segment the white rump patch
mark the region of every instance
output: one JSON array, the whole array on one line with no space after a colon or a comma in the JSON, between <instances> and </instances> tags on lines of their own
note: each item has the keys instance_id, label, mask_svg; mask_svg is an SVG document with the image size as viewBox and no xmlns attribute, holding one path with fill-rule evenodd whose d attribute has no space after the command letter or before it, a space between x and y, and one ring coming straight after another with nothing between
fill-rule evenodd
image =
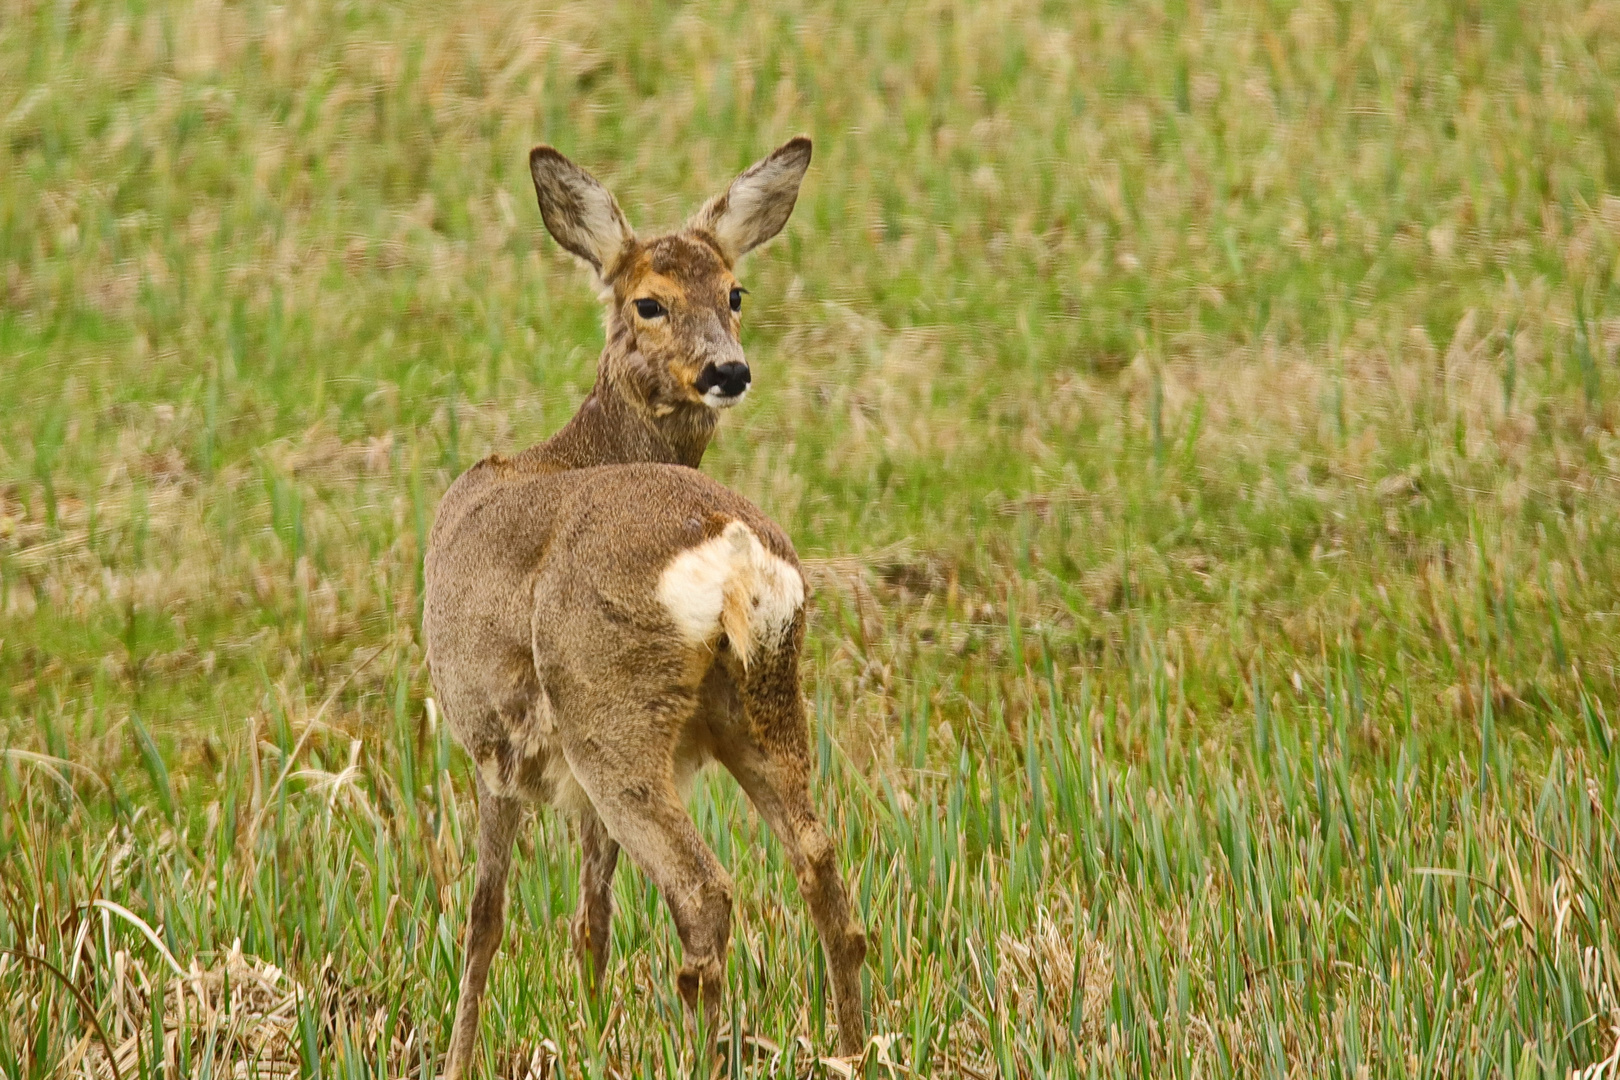
<instances>
[{"instance_id":1,"label":"white rump patch","mask_svg":"<svg viewBox=\"0 0 1620 1080\"><path fill-rule=\"evenodd\" d=\"M746 668L759 651L779 645L806 597L803 579L792 565L768 551L753 531L740 521L731 521L718 536L677 554L663 571L656 593L685 641L692 645L709 645L723 632Z\"/></svg>"}]
</instances>

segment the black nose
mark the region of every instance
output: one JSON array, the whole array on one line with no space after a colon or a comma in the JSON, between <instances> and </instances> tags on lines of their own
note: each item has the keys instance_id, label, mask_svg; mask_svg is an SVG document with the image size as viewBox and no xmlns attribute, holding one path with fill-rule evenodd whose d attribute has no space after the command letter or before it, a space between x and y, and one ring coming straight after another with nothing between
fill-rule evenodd
<instances>
[{"instance_id":1,"label":"black nose","mask_svg":"<svg viewBox=\"0 0 1620 1080\"><path fill-rule=\"evenodd\" d=\"M751 373L747 363L738 361L733 361L715 365L709 365L703 371L695 387L701 393L707 393L710 389L717 390L723 397L734 397L740 395L749 387L751 380Z\"/></svg>"},{"instance_id":2,"label":"black nose","mask_svg":"<svg viewBox=\"0 0 1620 1080\"><path fill-rule=\"evenodd\" d=\"M739 396L749 387L751 380L751 373L747 364L742 362L731 362L718 366L717 371L721 378L719 388L724 396Z\"/></svg>"}]
</instances>

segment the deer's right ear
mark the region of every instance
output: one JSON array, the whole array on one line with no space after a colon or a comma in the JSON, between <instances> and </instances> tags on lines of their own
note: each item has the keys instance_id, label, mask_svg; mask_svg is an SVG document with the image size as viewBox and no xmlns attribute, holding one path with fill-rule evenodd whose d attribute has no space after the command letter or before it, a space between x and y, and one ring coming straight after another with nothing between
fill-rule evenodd
<instances>
[{"instance_id":1,"label":"deer's right ear","mask_svg":"<svg viewBox=\"0 0 1620 1080\"><path fill-rule=\"evenodd\" d=\"M530 155L531 171L542 216L548 230L560 246L592 265L604 281L610 278L619 259L634 239L634 234L615 199L595 178L550 146L541 145L533 148Z\"/></svg>"}]
</instances>

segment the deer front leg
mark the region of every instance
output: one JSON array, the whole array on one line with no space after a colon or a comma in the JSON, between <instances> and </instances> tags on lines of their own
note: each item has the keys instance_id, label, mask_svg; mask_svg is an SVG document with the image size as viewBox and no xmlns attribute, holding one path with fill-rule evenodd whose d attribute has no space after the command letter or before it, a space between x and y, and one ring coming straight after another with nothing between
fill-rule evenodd
<instances>
[{"instance_id":1,"label":"deer front leg","mask_svg":"<svg viewBox=\"0 0 1620 1080\"><path fill-rule=\"evenodd\" d=\"M611 925L613 909L612 884L621 846L609 834L599 815L588 806L580 816L580 835L582 850L580 903L572 928L573 944L587 986L594 992L599 992L607 976Z\"/></svg>"},{"instance_id":2,"label":"deer front leg","mask_svg":"<svg viewBox=\"0 0 1620 1080\"><path fill-rule=\"evenodd\" d=\"M467 1075L477 1040L481 1000L485 990L489 966L502 938L508 873L513 842L521 817L521 804L518 800L491 795L479 778L480 800L476 863L476 879L465 943L465 961L445 1076L446 1080L460 1080Z\"/></svg>"}]
</instances>

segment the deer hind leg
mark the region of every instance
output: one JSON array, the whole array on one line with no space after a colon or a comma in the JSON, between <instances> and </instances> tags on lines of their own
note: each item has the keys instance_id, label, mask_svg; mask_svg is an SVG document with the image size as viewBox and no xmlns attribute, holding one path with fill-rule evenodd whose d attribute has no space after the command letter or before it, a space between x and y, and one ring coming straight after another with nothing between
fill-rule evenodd
<instances>
[{"instance_id":1,"label":"deer hind leg","mask_svg":"<svg viewBox=\"0 0 1620 1080\"><path fill-rule=\"evenodd\" d=\"M587 985L594 992L599 992L606 977L609 952L609 940L613 908L612 885L620 848L595 810L587 806L580 812L580 834L582 850L580 904L572 927L573 945Z\"/></svg>"},{"instance_id":2,"label":"deer hind leg","mask_svg":"<svg viewBox=\"0 0 1620 1080\"><path fill-rule=\"evenodd\" d=\"M744 722L716 738L718 755L786 849L800 889L826 954L839 1033L839 1054L852 1057L864 1051L866 1031L862 999L861 969L867 950L866 937L856 919L838 867L836 846L816 814L810 794L808 729L798 681L797 649L802 627L768 656L757 658L748 672L741 674Z\"/></svg>"},{"instance_id":3,"label":"deer hind leg","mask_svg":"<svg viewBox=\"0 0 1620 1080\"><path fill-rule=\"evenodd\" d=\"M673 746L627 750L620 734L611 742L591 736L572 740L564 747L571 770L588 796L607 833L651 879L662 894L676 924L685 957L676 982L686 1006L702 1018L711 1034L716 1031L723 988L725 956L731 930L732 880L704 842L679 799L674 783ZM641 716L627 716L622 709L609 713L616 733L668 731L670 723L650 709Z\"/></svg>"},{"instance_id":4,"label":"deer hind leg","mask_svg":"<svg viewBox=\"0 0 1620 1080\"><path fill-rule=\"evenodd\" d=\"M480 1006L487 982L488 971L503 934L507 879L513 843L521 817L522 806L518 799L498 797L489 792L481 777L477 780L480 796L475 885L465 945L465 963L450 1046L446 1080L461 1080L469 1071L478 1033Z\"/></svg>"}]
</instances>

